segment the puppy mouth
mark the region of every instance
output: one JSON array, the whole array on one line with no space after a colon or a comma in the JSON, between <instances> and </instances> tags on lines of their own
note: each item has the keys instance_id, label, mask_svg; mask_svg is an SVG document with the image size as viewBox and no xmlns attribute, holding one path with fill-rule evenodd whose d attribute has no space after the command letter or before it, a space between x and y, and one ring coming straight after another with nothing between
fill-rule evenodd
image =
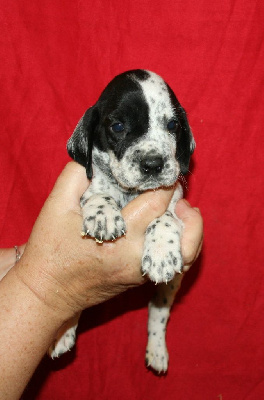
<instances>
[{"instance_id":1,"label":"puppy mouth","mask_svg":"<svg viewBox=\"0 0 264 400\"><path fill-rule=\"evenodd\" d=\"M170 179L159 178L155 176L150 176L146 179L147 178L142 178L142 180L138 185L136 189L139 191L153 190L158 189L163 187L166 188L173 186L176 182L178 178L178 176L175 177Z\"/></svg>"},{"instance_id":2,"label":"puppy mouth","mask_svg":"<svg viewBox=\"0 0 264 400\"><path fill-rule=\"evenodd\" d=\"M139 179L136 181L132 182L125 179L123 179L119 180L116 176L116 179L120 188L124 189L125 191L136 192L143 192L149 190L155 190L161 188L166 188L174 186L174 185L178 179L178 175L168 177L168 176L165 178L160 176L160 177L150 175L147 178L143 176Z\"/></svg>"}]
</instances>

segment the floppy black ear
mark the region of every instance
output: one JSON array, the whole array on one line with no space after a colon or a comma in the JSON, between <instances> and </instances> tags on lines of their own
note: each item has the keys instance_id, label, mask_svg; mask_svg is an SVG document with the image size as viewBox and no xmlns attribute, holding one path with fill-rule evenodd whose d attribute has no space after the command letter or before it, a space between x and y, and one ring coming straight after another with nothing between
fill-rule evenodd
<instances>
[{"instance_id":1,"label":"floppy black ear","mask_svg":"<svg viewBox=\"0 0 264 400\"><path fill-rule=\"evenodd\" d=\"M93 141L96 128L98 124L99 118L98 111L95 105L87 110L83 116L78 123L72 135L67 143L67 150L70 156L77 162L84 166L86 169L87 179L91 180L93 175L92 166L92 155Z\"/></svg>"},{"instance_id":2,"label":"floppy black ear","mask_svg":"<svg viewBox=\"0 0 264 400\"><path fill-rule=\"evenodd\" d=\"M188 173L189 169L190 157L194 151L195 147L195 141L190 127L187 118L185 110L180 106L177 111L178 111L179 123L180 123L179 130L177 134L177 145L176 156L178 161L179 161L181 173L184 175Z\"/></svg>"}]
</instances>

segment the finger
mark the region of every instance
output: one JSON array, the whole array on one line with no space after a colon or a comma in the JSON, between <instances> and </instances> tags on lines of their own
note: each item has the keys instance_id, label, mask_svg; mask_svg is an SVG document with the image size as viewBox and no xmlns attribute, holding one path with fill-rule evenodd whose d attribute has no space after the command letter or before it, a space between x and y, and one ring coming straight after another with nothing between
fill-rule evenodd
<instances>
[{"instance_id":1,"label":"finger","mask_svg":"<svg viewBox=\"0 0 264 400\"><path fill-rule=\"evenodd\" d=\"M63 201L64 206L75 206L79 207L80 198L85 191L89 185L89 181L87 180L85 168L79 164L72 161L67 164L58 178L52 191L50 198L55 199L59 201Z\"/></svg>"},{"instance_id":2,"label":"finger","mask_svg":"<svg viewBox=\"0 0 264 400\"><path fill-rule=\"evenodd\" d=\"M143 234L151 221L160 216L165 212L168 207L170 201L172 197L174 189L161 189L154 191L149 191L142 194L129 203L122 211L123 216L125 220L128 233L130 230L137 234L142 233Z\"/></svg>"},{"instance_id":3,"label":"finger","mask_svg":"<svg viewBox=\"0 0 264 400\"><path fill-rule=\"evenodd\" d=\"M185 200L180 200L176 205L175 211L178 217L183 221L184 225L184 229L183 233L181 247L182 245L182 254L185 264L188 265L192 264L195 260L200 252L203 238L203 220L200 211L196 208L192 208L189 203Z\"/></svg>"}]
</instances>

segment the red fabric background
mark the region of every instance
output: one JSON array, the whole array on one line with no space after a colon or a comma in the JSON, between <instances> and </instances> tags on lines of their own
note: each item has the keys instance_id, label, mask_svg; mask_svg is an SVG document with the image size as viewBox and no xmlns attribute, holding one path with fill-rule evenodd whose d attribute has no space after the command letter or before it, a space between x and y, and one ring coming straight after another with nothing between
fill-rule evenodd
<instances>
[{"instance_id":1,"label":"red fabric background","mask_svg":"<svg viewBox=\"0 0 264 400\"><path fill-rule=\"evenodd\" d=\"M65 145L78 120L86 109L95 102L101 91L114 75L131 68L146 68L161 74L173 88L187 112L197 143L186 195L193 205L200 207L205 221L205 237L203 253L186 277L173 310L168 330L168 345L170 353L170 364L167 376L157 377L144 368L144 356L146 337L147 301L153 289L150 285L129 292L107 303L86 311L82 317L76 349L57 361L43 360L23 398L27 400L98 399L148 399L213 400L260 400L264 398L264 286L263 263L263 130L264 4L262 0L183 1L173 0L73 1L69 0L15 1L2 1L0 9L1 57L0 157L1 163L0 246L12 246L26 241L36 218L59 173L68 160Z\"/></svg>"}]
</instances>

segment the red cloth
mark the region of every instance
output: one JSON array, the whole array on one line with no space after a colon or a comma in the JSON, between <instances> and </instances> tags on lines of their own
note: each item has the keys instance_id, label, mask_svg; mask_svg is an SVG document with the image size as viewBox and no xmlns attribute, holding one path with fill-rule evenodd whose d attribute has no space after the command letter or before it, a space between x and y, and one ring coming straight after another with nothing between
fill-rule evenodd
<instances>
[{"instance_id":1,"label":"red cloth","mask_svg":"<svg viewBox=\"0 0 264 400\"><path fill-rule=\"evenodd\" d=\"M197 144L188 185L187 197L194 206L200 207L205 221L205 237L203 253L186 277L170 317L167 340L170 356L169 373L164 377L155 376L144 367L144 355L146 340L147 304L153 288L149 285L129 292L107 303L86 311L82 316L76 350L56 361L43 360L23 398L27 400L95 399L100 400L166 399L197 400L260 400L264 398L264 285L263 262L263 152L264 4L262 0L182 1L177 0L65 1L54 0L26 1L2 0L0 9L1 49L1 99L0 114L1 128L0 145L1 175L0 235L2 247L22 243L27 240L35 220L60 171L68 160L65 145L78 120L87 108L95 102L104 86L117 74L127 69L142 68L153 70L163 76L171 86L187 111Z\"/></svg>"}]
</instances>

